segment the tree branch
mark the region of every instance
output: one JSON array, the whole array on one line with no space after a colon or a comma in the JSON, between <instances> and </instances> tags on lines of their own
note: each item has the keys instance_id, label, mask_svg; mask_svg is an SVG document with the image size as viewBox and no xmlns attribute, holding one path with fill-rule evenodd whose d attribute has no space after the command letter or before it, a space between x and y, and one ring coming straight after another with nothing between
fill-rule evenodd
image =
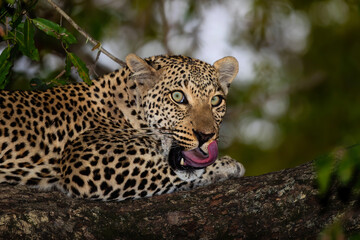
<instances>
[{"instance_id":1,"label":"tree branch","mask_svg":"<svg viewBox=\"0 0 360 240\"><path fill-rule=\"evenodd\" d=\"M159 239L311 239L316 239L323 228L341 218L346 235L360 230L360 208L357 200L340 195L336 189L332 189L328 196L327 201L321 201L317 194L315 175L312 162L298 167L264 175L230 180L190 191L164 195L145 199L116 202L96 202L78 199L71 199L58 192L42 192L22 186L0 185L0 239L32 239L36 238L53 239Z\"/></svg>"},{"instance_id":2,"label":"tree branch","mask_svg":"<svg viewBox=\"0 0 360 240\"><path fill-rule=\"evenodd\" d=\"M92 43L95 49L97 48L103 53L111 59L116 62L123 67L127 66L125 65L127 64L123 61L117 58L110 53L102 47L100 42L99 42L94 39L88 34L78 25L59 7L51 0L47 0L48 3L53 6L58 13L63 17L81 34L89 41Z\"/></svg>"}]
</instances>

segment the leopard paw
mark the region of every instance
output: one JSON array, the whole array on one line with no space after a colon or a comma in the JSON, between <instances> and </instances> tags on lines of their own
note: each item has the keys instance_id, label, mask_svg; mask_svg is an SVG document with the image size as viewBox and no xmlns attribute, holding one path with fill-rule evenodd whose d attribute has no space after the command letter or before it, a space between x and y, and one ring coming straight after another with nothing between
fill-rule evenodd
<instances>
[{"instance_id":1,"label":"leopard paw","mask_svg":"<svg viewBox=\"0 0 360 240\"><path fill-rule=\"evenodd\" d=\"M207 167L206 170L202 176L203 179L212 182L222 181L231 178L239 178L245 175L245 169L243 165L235 160L227 156L226 156L219 159L213 164Z\"/></svg>"}]
</instances>

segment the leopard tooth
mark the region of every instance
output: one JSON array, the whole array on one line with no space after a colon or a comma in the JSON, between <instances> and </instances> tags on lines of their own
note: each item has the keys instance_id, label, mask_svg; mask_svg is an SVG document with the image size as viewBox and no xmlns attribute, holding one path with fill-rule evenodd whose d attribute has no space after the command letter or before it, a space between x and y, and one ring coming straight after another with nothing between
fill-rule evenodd
<instances>
[{"instance_id":1,"label":"leopard tooth","mask_svg":"<svg viewBox=\"0 0 360 240\"><path fill-rule=\"evenodd\" d=\"M181 158L180 163L180 165L183 165L181 166L185 165L184 158Z\"/></svg>"}]
</instances>

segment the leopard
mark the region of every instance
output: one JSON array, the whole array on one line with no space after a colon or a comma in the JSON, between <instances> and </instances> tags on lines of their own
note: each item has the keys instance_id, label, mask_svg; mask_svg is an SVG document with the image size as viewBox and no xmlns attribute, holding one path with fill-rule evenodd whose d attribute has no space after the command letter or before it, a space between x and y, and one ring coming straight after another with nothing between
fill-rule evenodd
<instances>
[{"instance_id":1,"label":"leopard","mask_svg":"<svg viewBox=\"0 0 360 240\"><path fill-rule=\"evenodd\" d=\"M81 82L50 88L46 90L16 91L0 90L0 184L26 185L44 190L58 190L70 197L104 201L118 201L148 197L180 191L184 191L232 178L238 178L244 176L245 168L241 163L228 157L218 158L219 127L226 113L226 99L230 85L236 76L239 68L237 60L230 56L218 60L212 65L197 59L181 55L161 55L144 58L129 53L125 60L126 66L94 79L90 85Z\"/></svg>"}]
</instances>

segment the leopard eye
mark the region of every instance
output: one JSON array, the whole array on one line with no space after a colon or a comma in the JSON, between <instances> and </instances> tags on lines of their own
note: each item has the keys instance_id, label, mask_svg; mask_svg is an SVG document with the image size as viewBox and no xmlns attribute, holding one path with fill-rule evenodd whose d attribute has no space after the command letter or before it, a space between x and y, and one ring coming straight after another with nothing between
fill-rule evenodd
<instances>
[{"instance_id":1,"label":"leopard eye","mask_svg":"<svg viewBox=\"0 0 360 240\"><path fill-rule=\"evenodd\" d=\"M222 96L216 95L217 96L213 96L211 100L211 104L214 108L215 107L219 106L222 102L223 99Z\"/></svg>"},{"instance_id":2,"label":"leopard eye","mask_svg":"<svg viewBox=\"0 0 360 240\"><path fill-rule=\"evenodd\" d=\"M187 103L187 99L185 97L184 93L181 91L173 91L171 94L172 99L177 103L179 103L183 104Z\"/></svg>"}]
</instances>

